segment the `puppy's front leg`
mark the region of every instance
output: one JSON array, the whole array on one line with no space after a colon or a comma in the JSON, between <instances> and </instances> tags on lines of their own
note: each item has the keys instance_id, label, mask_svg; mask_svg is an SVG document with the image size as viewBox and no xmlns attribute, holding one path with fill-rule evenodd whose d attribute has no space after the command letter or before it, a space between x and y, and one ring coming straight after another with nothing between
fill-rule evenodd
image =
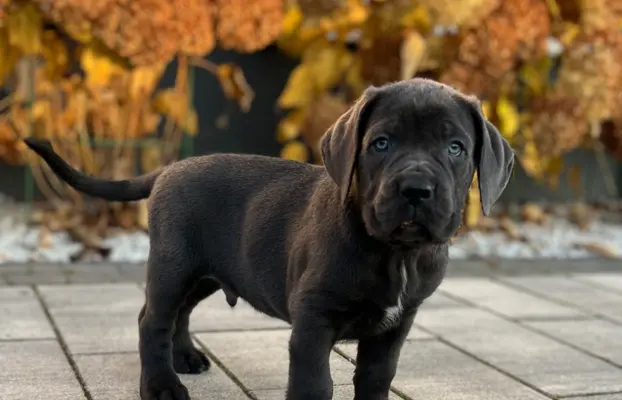
<instances>
[{"instance_id":1,"label":"puppy's front leg","mask_svg":"<svg viewBox=\"0 0 622 400\"><path fill-rule=\"evenodd\" d=\"M399 356L404 342L413 323L415 312L404 316L399 326L382 334L360 340L358 346L356 366L354 378L355 394L355 400L388 400L390 386L396 372Z\"/></svg>"},{"instance_id":2,"label":"puppy's front leg","mask_svg":"<svg viewBox=\"0 0 622 400\"><path fill-rule=\"evenodd\" d=\"M289 379L286 400L332 400L333 388L329 362L330 353L335 341L335 330L326 320L319 316L308 313L300 313L300 318L293 321L289 347L290 360L289 369Z\"/></svg>"}]
</instances>

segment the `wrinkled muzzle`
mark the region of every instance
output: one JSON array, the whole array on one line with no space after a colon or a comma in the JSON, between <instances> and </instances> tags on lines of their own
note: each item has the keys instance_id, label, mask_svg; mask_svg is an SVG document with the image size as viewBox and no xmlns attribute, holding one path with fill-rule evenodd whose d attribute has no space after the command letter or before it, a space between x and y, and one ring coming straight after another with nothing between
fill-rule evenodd
<instances>
[{"instance_id":1,"label":"wrinkled muzzle","mask_svg":"<svg viewBox=\"0 0 622 400\"><path fill-rule=\"evenodd\" d=\"M444 172L435 169L428 164L418 163L412 163L384 173L373 197L369 220L375 222L368 224L372 235L404 244L413 243L445 241L449 239L457 228L454 215L459 213L454 204L453 185Z\"/></svg>"}]
</instances>

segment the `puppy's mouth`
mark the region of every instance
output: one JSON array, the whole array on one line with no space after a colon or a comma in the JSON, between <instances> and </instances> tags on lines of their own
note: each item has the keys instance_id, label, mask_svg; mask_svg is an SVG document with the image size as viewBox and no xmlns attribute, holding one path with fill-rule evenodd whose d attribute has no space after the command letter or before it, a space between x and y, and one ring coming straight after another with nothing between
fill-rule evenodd
<instances>
[{"instance_id":1,"label":"puppy's mouth","mask_svg":"<svg viewBox=\"0 0 622 400\"><path fill-rule=\"evenodd\" d=\"M400 228L405 230L410 228L413 227L417 227L418 225L415 221L411 220L407 221L406 221L400 224Z\"/></svg>"}]
</instances>

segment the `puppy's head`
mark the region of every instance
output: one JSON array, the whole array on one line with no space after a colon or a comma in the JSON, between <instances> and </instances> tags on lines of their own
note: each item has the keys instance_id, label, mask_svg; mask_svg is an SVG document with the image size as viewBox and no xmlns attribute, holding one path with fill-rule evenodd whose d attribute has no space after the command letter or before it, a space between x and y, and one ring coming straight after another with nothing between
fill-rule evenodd
<instances>
[{"instance_id":1,"label":"puppy's head","mask_svg":"<svg viewBox=\"0 0 622 400\"><path fill-rule=\"evenodd\" d=\"M476 170L478 174L482 211L486 216L507 185L514 165L514 154L508 143L491 123L486 120L476 99L468 97L445 85L426 79L413 79L366 90L359 100L326 132L321 141L323 161L328 173L339 187L343 203L354 200L360 209L368 234L381 240L411 247L419 243L447 241L459 228L463 209L470 184Z\"/></svg>"}]
</instances>

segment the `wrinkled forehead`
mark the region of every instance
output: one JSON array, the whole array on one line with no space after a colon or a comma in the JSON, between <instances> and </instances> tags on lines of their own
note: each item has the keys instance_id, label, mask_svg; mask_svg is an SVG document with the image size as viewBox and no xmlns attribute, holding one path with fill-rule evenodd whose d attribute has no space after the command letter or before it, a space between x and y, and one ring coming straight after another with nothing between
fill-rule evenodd
<instances>
[{"instance_id":1,"label":"wrinkled forehead","mask_svg":"<svg viewBox=\"0 0 622 400\"><path fill-rule=\"evenodd\" d=\"M467 133L474 131L473 120L468 108L457 99L450 90L437 87L427 88L407 87L387 91L381 94L370 116L368 126L372 131L381 130L389 131L404 130L409 132L436 131L454 128Z\"/></svg>"}]
</instances>

